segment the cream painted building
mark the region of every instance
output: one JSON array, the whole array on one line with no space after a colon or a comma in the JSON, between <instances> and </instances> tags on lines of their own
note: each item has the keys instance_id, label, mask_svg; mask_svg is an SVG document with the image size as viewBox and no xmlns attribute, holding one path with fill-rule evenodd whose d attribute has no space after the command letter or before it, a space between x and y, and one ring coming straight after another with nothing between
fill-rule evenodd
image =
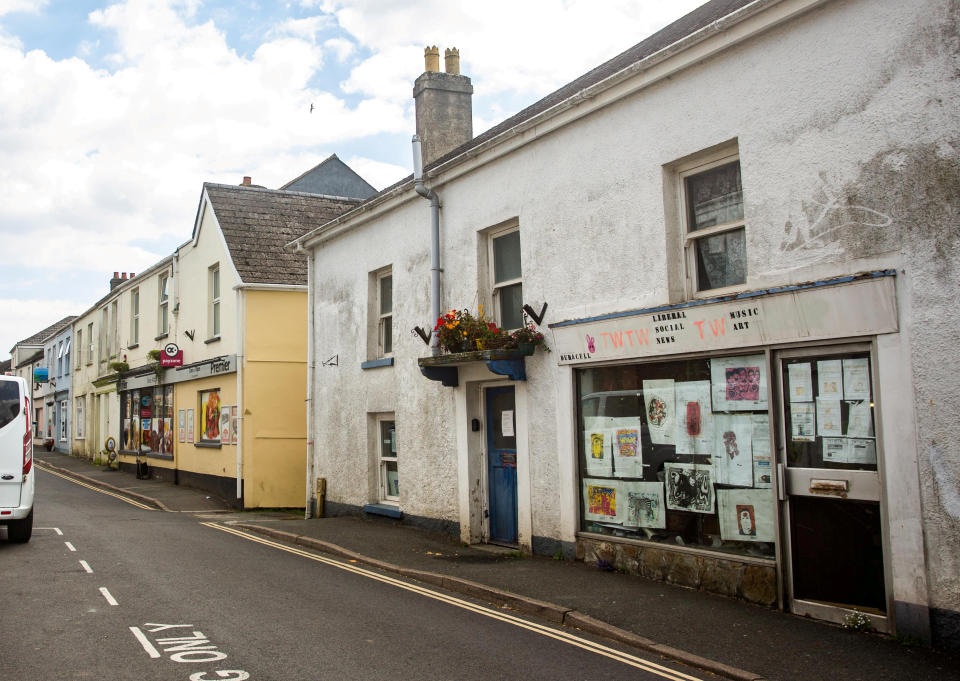
<instances>
[{"instance_id":1,"label":"cream painted building","mask_svg":"<svg viewBox=\"0 0 960 681\"><path fill-rule=\"evenodd\" d=\"M430 153L421 190L408 178L296 241L311 258L308 494L324 478L327 513L369 511L449 531L465 542L498 542L536 553L601 560L633 573L835 621L862 610L876 628L955 647L960 637L960 424L960 361L951 346L960 329L956 305L960 236L957 231L960 104L953 4L945 0L714 0L476 138L469 131L445 145L427 138L444 127L444 107L469 107L470 83L453 68L425 73L415 84L419 133ZM539 316L552 351L525 356L434 355L410 329L434 327L432 273L441 279L439 310L485 308L489 317L508 329L520 325L522 303ZM431 204L420 195L435 196L438 248L431 246Z\"/></svg>"}]
</instances>

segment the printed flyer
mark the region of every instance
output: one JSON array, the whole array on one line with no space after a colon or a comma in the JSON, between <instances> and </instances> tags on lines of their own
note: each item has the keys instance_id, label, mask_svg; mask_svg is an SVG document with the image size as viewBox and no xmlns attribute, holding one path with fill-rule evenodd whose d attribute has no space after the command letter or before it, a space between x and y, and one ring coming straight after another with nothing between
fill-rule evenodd
<instances>
[{"instance_id":1,"label":"printed flyer","mask_svg":"<svg viewBox=\"0 0 960 681\"><path fill-rule=\"evenodd\" d=\"M674 444L675 430L675 396L673 379L665 379L661 380L644 380L642 384L648 429L652 444Z\"/></svg>"},{"instance_id":2,"label":"printed flyer","mask_svg":"<svg viewBox=\"0 0 960 681\"><path fill-rule=\"evenodd\" d=\"M774 533L774 504L771 490L733 489L717 491L717 500L721 540L729 541L773 542L775 538Z\"/></svg>"},{"instance_id":3,"label":"printed flyer","mask_svg":"<svg viewBox=\"0 0 960 681\"><path fill-rule=\"evenodd\" d=\"M751 441L754 429L754 423L750 414L718 414L714 416L715 436L714 453L712 459L714 471L714 483L747 487L753 487L753 462Z\"/></svg>"},{"instance_id":4,"label":"printed flyer","mask_svg":"<svg viewBox=\"0 0 960 681\"><path fill-rule=\"evenodd\" d=\"M812 378L811 365L808 361L803 363L788 364L789 402L808 402L813 400Z\"/></svg>"},{"instance_id":5,"label":"printed flyer","mask_svg":"<svg viewBox=\"0 0 960 681\"><path fill-rule=\"evenodd\" d=\"M714 412L729 411L743 411L766 410L768 385L764 355L715 358L710 360L713 406Z\"/></svg>"},{"instance_id":6,"label":"printed flyer","mask_svg":"<svg viewBox=\"0 0 960 681\"><path fill-rule=\"evenodd\" d=\"M675 382L675 397L677 413L675 436L676 454L711 455L713 451L713 414L711 406L710 381Z\"/></svg>"}]
</instances>

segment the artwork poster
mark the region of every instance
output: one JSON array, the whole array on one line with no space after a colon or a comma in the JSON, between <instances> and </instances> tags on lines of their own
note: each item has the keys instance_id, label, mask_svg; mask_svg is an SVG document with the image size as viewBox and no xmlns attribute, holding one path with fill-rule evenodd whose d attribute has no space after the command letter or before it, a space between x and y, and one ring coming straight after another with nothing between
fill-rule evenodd
<instances>
[{"instance_id":1,"label":"artwork poster","mask_svg":"<svg viewBox=\"0 0 960 681\"><path fill-rule=\"evenodd\" d=\"M185 410L181 409L178 412L178 440L180 443L184 443L186 434L185 417Z\"/></svg>"},{"instance_id":2,"label":"artwork poster","mask_svg":"<svg viewBox=\"0 0 960 681\"><path fill-rule=\"evenodd\" d=\"M841 360L822 360L817 362L818 382L818 396L825 398L841 399L843 395L842 364Z\"/></svg>"},{"instance_id":3,"label":"artwork poster","mask_svg":"<svg viewBox=\"0 0 960 681\"><path fill-rule=\"evenodd\" d=\"M623 519L623 512L619 505L620 482L616 480L606 480L583 478L584 519L594 521L622 523Z\"/></svg>"},{"instance_id":4,"label":"artwork poster","mask_svg":"<svg viewBox=\"0 0 960 681\"><path fill-rule=\"evenodd\" d=\"M609 430L614 457L613 461L614 473L617 477L643 477L641 428L635 424L634 425L620 428L614 428Z\"/></svg>"},{"instance_id":5,"label":"artwork poster","mask_svg":"<svg viewBox=\"0 0 960 681\"><path fill-rule=\"evenodd\" d=\"M814 442L816 435L816 420L814 403L790 403L791 421L791 439L794 441L801 441Z\"/></svg>"},{"instance_id":6,"label":"artwork poster","mask_svg":"<svg viewBox=\"0 0 960 681\"><path fill-rule=\"evenodd\" d=\"M587 475L596 476L612 476L612 448L610 435L608 430L604 428L597 428L584 430L584 443Z\"/></svg>"},{"instance_id":7,"label":"artwork poster","mask_svg":"<svg viewBox=\"0 0 960 681\"><path fill-rule=\"evenodd\" d=\"M187 426L186 441L191 443L194 442L194 409L187 409L186 420Z\"/></svg>"},{"instance_id":8,"label":"artwork poster","mask_svg":"<svg viewBox=\"0 0 960 681\"><path fill-rule=\"evenodd\" d=\"M675 428L675 406L674 379L661 379L659 380L643 380L644 405L649 434L653 444L674 444Z\"/></svg>"},{"instance_id":9,"label":"artwork poster","mask_svg":"<svg viewBox=\"0 0 960 681\"><path fill-rule=\"evenodd\" d=\"M731 411L750 411L767 409L768 382L764 354L747 356L715 358L710 360L713 406L714 412Z\"/></svg>"},{"instance_id":10,"label":"artwork poster","mask_svg":"<svg viewBox=\"0 0 960 681\"><path fill-rule=\"evenodd\" d=\"M711 466L692 464L681 464L668 462L664 464L665 476L665 493L667 509L709 514L713 514L715 502L713 482L713 470Z\"/></svg>"},{"instance_id":11,"label":"artwork poster","mask_svg":"<svg viewBox=\"0 0 960 681\"><path fill-rule=\"evenodd\" d=\"M808 402L813 400L812 369L810 362L790 364L788 366L789 402Z\"/></svg>"},{"instance_id":12,"label":"artwork poster","mask_svg":"<svg viewBox=\"0 0 960 681\"><path fill-rule=\"evenodd\" d=\"M756 414L752 416L753 431L751 441L753 460L753 479L755 488L772 488L772 458L770 441L769 418L768 414Z\"/></svg>"},{"instance_id":13,"label":"artwork poster","mask_svg":"<svg viewBox=\"0 0 960 681\"><path fill-rule=\"evenodd\" d=\"M714 418L714 427L715 439L712 459L714 474L714 483L744 487L753 487L753 470L752 439L754 428L752 414L716 414Z\"/></svg>"},{"instance_id":14,"label":"artwork poster","mask_svg":"<svg viewBox=\"0 0 960 681\"><path fill-rule=\"evenodd\" d=\"M675 441L676 453L694 455L711 455L713 451L713 415L711 403L711 385L709 381L675 382L675 406L677 413L675 432Z\"/></svg>"},{"instance_id":15,"label":"artwork poster","mask_svg":"<svg viewBox=\"0 0 960 681\"><path fill-rule=\"evenodd\" d=\"M222 406L220 413L220 436L222 444L229 444L231 437L230 432L231 416L232 406Z\"/></svg>"},{"instance_id":16,"label":"artwork poster","mask_svg":"<svg viewBox=\"0 0 960 681\"><path fill-rule=\"evenodd\" d=\"M869 363L867 358L842 359L844 400L870 400L870 386Z\"/></svg>"},{"instance_id":17,"label":"artwork poster","mask_svg":"<svg viewBox=\"0 0 960 681\"><path fill-rule=\"evenodd\" d=\"M818 397L816 401L816 412L817 434L824 437L839 437L843 435L841 413L841 404L840 400Z\"/></svg>"},{"instance_id":18,"label":"artwork poster","mask_svg":"<svg viewBox=\"0 0 960 681\"><path fill-rule=\"evenodd\" d=\"M717 491L717 500L721 539L727 541L773 542L775 538L774 531L774 500L772 490L738 489L722 489Z\"/></svg>"},{"instance_id":19,"label":"artwork poster","mask_svg":"<svg viewBox=\"0 0 960 681\"><path fill-rule=\"evenodd\" d=\"M231 441L230 443L235 445L238 444L238 407L235 405L231 411L231 420L230 425ZM393 443L393 452L395 452L395 443Z\"/></svg>"},{"instance_id":20,"label":"artwork poster","mask_svg":"<svg viewBox=\"0 0 960 681\"><path fill-rule=\"evenodd\" d=\"M666 529L664 489L663 483L657 482L637 482L621 482L620 486L623 502L626 506L623 524L628 527L643 527L657 529Z\"/></svg>"}]
</instances>

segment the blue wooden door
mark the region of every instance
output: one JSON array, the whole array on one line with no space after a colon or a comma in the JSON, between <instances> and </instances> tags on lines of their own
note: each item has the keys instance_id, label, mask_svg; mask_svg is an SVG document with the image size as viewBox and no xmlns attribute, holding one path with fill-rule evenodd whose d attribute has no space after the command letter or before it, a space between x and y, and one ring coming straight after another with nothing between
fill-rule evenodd
<instances>
[{"instance_id":1,"label":"blue wooden door","mask_svg":"<svg viewBox=\"0 0 960 681\"><path fill-rule=\"evenodd\" d=\"M488 492L490 539L497 542L516 543L518 538L517 509L517 473L516 464L517 456L515 426L515 392L512 386L486 389L487 450L488 454Z\"/></svg>"}]
</instances>

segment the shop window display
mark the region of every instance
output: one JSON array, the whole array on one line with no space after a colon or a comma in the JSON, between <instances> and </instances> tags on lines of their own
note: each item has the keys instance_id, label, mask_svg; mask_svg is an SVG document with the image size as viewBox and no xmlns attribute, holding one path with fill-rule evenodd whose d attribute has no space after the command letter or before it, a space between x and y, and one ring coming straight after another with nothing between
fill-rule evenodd
<instances>
[{"instance_id":1,"label":"shop window display","mask_svg":"<svg viewBox=\"0 0 960 681\"><path fill-rule=\"evenodd\" d=\"M581 529L587 532L773 558L775 505L772 474L767 365L763 354L584 369L577 371L580 411L579 443L582 504Z\"/></svg>"},{"instance_id":2,"label":"shop window display","mask_svg":"<svg viewBox=\"0 0 960 681\"><path fill-rule=\"evenodd\" d=\"M122 450L127 451L165 455L173 455L173 386L158 386L157 387L126 391L121 395Z\"/></svg>"}]
</instances>

